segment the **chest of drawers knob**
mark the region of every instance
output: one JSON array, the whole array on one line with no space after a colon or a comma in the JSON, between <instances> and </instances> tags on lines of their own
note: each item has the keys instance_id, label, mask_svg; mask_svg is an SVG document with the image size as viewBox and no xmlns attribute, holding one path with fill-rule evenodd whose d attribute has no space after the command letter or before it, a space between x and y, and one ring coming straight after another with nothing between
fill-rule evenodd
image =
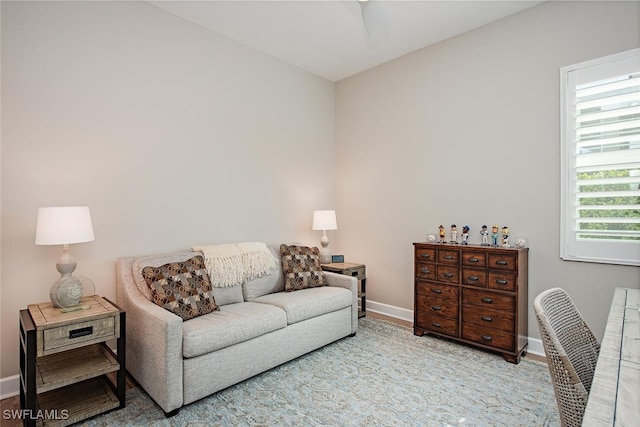
<instances>
[{"instance_id":1,"label":"chest of drawers knob","mask_svg":"<svg viewBox=\"0 0 640 427\"><path fill-rule=\"evenodd\" d=\"M497 260L496 263L496 265L504 266L507 265L507 262L503 260Z\"/></svg>"},{"instance_id":2,"label":"chest of drawers knob","mask_svg":"<svg viewBox=\"0 0 640 427\"><path fill-rule=\"evenodd\" d=\"M421 271L424 274L429 274L432 272L427 268L422 268Z\"/></svg>"},{"instance_id":3,"label":"chest of drawers knob","mask_svg":"<svg viewBox=\"0 0 640 427\"><path fill-rule=\"evenodd\" d=\"M441 309L441 307L439 306L432 306L432 309L435 311L440 311Z\"/></svg>"},{"instance_id":4,"label":"chest of drawers knob","mask_svg":"<svg viewBox=\"0 0 640 427\"><path fill-rule=\"evenodd\" d=\"M433 289L432 287L431 292L438 294L441 294L442 292L442 290L440 289Z\"/></svg>"},{"instance_id":5,"label":"chest of drawers knob","mask_svg":"<svg viewBox=\"0 0 640 427\"><path fill-rule=\"evenodd\" d=\"M483 335L482 338L484 341L488 341L489 342L493 340L493 338L492 337L487 335Z\"/></svg>"},{"instance_id":6,"label":"chest of drawers knob","mask_svg":"<svg viewBox=\"0 0 640 427\"><path fill-rule=\"evenodd\" d=\"M493 299L492 298L488 298L484 297L486 298L482 298L482 302L489 304L493 302Z\"/></svg>"},{"instance_id":7,"label":"chest of drawers knob","mask_svg":"<svg viewBox=\"0 0 640 427\"><path fill-rule=\"evenodd\" d=\"M480 262L479 261L479 259L474 257L470 258L469 257L469 262L476 263Z\"/></svg>"},{"instance_id":8,"label":"chest of drawers knob","mask_svg":"<svg viewBox=\"0 0 640 427\"><path fill-rule=\"evenodd\" d=\"M484 321L488 322L492 322L493 320L493 318L488 316L483 316L480 318Z\"/></svg>"}]
</instances>

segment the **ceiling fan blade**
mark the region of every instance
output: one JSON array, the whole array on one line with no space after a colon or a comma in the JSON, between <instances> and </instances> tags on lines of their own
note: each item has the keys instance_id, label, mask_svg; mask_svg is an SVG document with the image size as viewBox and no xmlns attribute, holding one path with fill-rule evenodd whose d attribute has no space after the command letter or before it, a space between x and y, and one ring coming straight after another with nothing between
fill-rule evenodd
<instances>
[{"instance_id":1,"label":"ceiling fan blade","mask_svg":"<svg viewBox=\"0 0 640 427\"><path fill-rule=\"evenodd\" d=\"M363 18L364 25L370 40L373 41L381 41L385 39L389 36L390 24L390 20L386 5L383 0L360 0L359 2Z\"/></svg>"}]
</instances>

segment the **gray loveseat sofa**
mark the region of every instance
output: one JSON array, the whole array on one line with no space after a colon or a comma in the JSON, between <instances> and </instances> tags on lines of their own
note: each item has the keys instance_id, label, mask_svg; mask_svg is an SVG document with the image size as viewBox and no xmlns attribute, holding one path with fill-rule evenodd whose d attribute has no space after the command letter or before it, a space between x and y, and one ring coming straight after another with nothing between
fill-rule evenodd
<instances>
[{"instance_id":1,"label":"gray loveseat sofa","mask_svg":"<svg viewBox=\"0 0 640 427\"><path fill-rule=\"evenodd\" d=\"M168 416L176 414L181 407L344 337L354 335L357 330L357 280L352 277L326 272L324 276L328 285L285 293L279 245L268 245L268 249L277 260L275 272L232 287L213 287L213 293L219 310L184 321L179 316L152 302L152 295L141 273L146 266L155 267L174 262L184 262L199 252L186 251L160 255L121 258L117 260L117 302L126 312L127 320L126 343L126 369Z\"/></svg>"}]
</instances>

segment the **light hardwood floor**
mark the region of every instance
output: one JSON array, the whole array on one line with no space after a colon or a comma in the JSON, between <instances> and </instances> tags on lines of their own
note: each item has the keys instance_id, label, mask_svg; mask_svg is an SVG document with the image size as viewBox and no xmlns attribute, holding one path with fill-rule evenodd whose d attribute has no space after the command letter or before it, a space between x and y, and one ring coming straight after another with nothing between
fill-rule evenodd
<instances>
[{"instance_id":1,"label":"light hardwood floor","mask_svg":"<svg viewBox=\"0 0 640 427\"><path fill-rule=\"evenodd\" d=\"M7 398L0 401L0 424L4 427L17 427L22 425L21 420L15 419L4 419L5 410L16 411L20 409L19 395L13 397ZM403 320L369 311L367 311L367 316L387 321L404 327L411 328L413 327L413 322ZM533 360L546 361L544 357L528 354L526 357ZM135 381L127 375L127 388L135 387L136 385Z\"/></svg>"}]
</instances>

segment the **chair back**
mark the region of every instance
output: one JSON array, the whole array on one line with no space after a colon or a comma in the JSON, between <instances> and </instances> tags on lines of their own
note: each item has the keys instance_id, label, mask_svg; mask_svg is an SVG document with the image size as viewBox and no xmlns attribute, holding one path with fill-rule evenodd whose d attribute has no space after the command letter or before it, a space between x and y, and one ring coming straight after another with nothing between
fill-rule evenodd
<instances>
[{"instance_id":1,"label":"chair back","mask_svg":"<svg viewBox=\"0 0 640 427\"><path fill-rule=\"evenodd\" d=\"M544 291L534 299L534 309L539 327L561 420L562 426L580 426L582 421L592 382L600 347L599 343L566 292L560 288L555 288Z\"/></svg>"}]
</instances>

